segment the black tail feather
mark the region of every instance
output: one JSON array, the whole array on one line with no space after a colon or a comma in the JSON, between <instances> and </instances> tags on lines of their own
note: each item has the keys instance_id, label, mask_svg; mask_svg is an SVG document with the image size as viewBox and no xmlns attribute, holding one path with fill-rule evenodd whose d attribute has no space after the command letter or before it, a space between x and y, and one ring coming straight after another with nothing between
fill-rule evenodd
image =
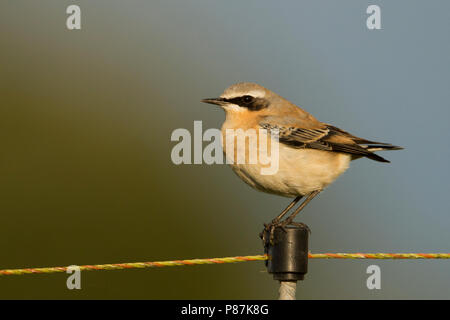
<instances>
[{"instance_id":1,"label":"black tail feather","mask_svg":"<svg viewBox=\"0 0 450 320\"><path fill-rule=\"evenodd\" d=\"M388 144L369 144L371 145L367 145L368 150L369 149L376 148L382 148L384 150L401 150L405 148L401 147Z\"/></svg>"}]
</instances>

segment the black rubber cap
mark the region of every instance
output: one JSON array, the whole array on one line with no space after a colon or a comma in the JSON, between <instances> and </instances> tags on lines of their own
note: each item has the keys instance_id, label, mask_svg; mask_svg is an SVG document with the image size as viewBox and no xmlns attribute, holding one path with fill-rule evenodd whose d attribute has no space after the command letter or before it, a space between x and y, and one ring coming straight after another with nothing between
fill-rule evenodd
<instances>
[{"instance_id":1,"label":"black rubber cap","mask_svg":"<svg viewBox=\"0 0 450 320\"><path fill-rule=\"evenodd\" d=\"M308 260L308 246L309 228L305 225L297 225L295 226L288 226L283 229L278 226L274 231L274 237L272 245L270 242L270 234L266 231L265 239L267 239L265 245L265 251L269 256L269 260L266 260L266 266L269 273L273 274L273 278L276 280L285 281L294 281L303 280L304 276L307 272Z\"/></svg>"}]
</instances>

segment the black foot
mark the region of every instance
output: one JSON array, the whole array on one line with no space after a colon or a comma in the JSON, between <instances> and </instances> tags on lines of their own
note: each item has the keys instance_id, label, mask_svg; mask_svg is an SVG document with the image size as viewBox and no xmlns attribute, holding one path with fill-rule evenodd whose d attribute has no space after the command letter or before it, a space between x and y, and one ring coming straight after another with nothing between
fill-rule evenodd
<instances>
[{"instance_id":1,"label":"black foot","mask_svg":"<svg viewBox=\"0 0 450 320\"><path fill-rule=\"evenodd\" d=\"M274 235L274 231L277 227L281 227L285 232L285 223L286 222L275 219L270 222L271 223L265 224L264 223L264 228L262 232L260 233L260 237L263 241L264 245L268 242L266 241L269 240L271 245L273 245ZM269 236L269 239L266 237Z\"/></svg>"},{"instance_id":2,"label":"black foot","mask_svg":"<svg viewBox=\"0 0 450 320\"><path fill-rule=\"evenodd\" d=\"M311 231L307 225L303 223L299 222L294 222L293 219L295 217L291 216L289 217L283 221L284 225L284 226L291 225L299 227L302 227L307 229L310 234L311 232Z\"/></svg>"},{"instance_id":3,"label":"black foot","mask_svg":"<svg viewBox=\"0 0 450 320\"><path fill-rule=\"evenodd\" d=\"M310 234L311 232L307 225L303 223L294 222L289 218L282 221L280 221L276 219L272 220L273 221L268 224L264 224L264 228L262 232L260 233L260 237L263 241L263 244L266 245L267 241L268 239L270 243L272 246L274 243L274 232L277 227L280 227L285 233L286 231L286 227L289 225L306 228ZM269 237L267 240L267 236L269 236Z\"/></svg>"}]
</instances>

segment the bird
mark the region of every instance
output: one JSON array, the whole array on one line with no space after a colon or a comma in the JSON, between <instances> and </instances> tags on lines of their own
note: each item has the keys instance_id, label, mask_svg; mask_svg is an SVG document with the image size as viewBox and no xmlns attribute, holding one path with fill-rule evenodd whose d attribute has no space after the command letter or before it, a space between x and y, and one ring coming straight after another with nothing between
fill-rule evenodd
<instances>
[{"instance_id":1,"label":"bird","mask_svg":"<svg viewBox=\"0 0 450 320\"><path fill-rule=\"evenodd\" d=\"M273 241L273 232L276 227L284 228L288 225L295 224L294 218L307 204L348 169L351 161L361 158L367 158L378 162L389 163L389 161L373 152L388 150L400 150L404 148L392 144L373 141L361 138L351 134L333 125L319 121L313 115L272 91L258 84L250 82L240 82L230 86L217 98L208 98L200 101L221 107L227 114L221 130L223 138L222 143L223 151L226 157L230 152L234 158L235 153L241 151L247 153L252 150L232 150L227 150L225 143L227 130L245 130L254 129L264 133L271 137L271 143L277 143L278 149L278 169L274 174L267 175L261 174L261 164L235 161L231 161L232 170L246 183L257 190L294 199L285 209L268 224L264 224L264 231L269 231ZM303 197L304 201L283 220L283 218ZM246 143L245 148L259 148L258 144ZM261 237L265 240L263 232Z\"/></svg>"}]
</instances>

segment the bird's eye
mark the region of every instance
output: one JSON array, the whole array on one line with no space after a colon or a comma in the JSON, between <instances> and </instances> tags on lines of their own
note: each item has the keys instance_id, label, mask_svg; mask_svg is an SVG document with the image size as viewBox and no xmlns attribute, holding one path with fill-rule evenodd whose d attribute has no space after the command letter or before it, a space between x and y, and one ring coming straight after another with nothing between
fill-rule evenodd
<instances>
[{"instance_id":1,"label":"bird's eye","mask_svg":"<svg viewBox=\"0 0 450 320\"><path fill-rule=\"evenodd\" d=\"M249 95L245 95L244 97L243 95L243 100L244 102L249 103L249 102L253 101L253 97Z\"/></svg>"}]
</instances>

